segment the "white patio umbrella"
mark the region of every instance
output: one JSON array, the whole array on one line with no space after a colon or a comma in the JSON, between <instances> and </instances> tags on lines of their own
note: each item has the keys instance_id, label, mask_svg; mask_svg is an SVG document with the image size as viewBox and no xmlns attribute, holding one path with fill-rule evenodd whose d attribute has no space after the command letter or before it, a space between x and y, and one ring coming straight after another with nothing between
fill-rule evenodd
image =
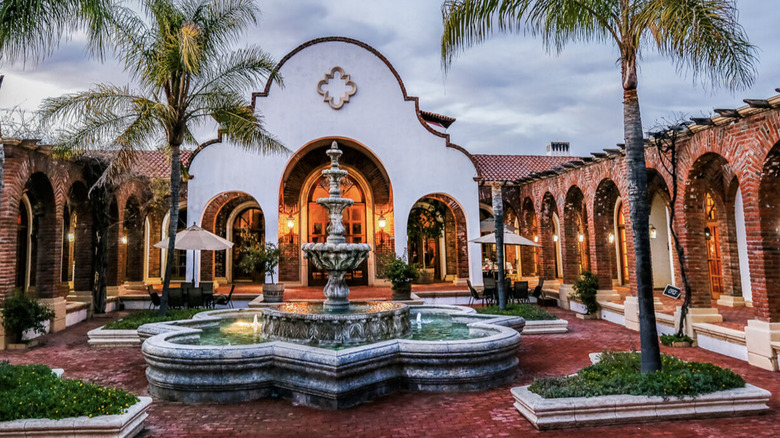
<instances>
[{"instance_id":1,"label":"white patio umbrella","mask_svg":"<svg viewBox=\"0 0 780 438\"><path fill-rule=\"evenodd\" d=\"M232 248L233 243L194 224L193 225L177 233L175 239L174 248L181 250L193 250L193 262L192 271L193 279L196 278L195 273L195 255L194 251L206 250L217 251ZM167 237L152 246L162 249L168 249L169 243L169 238Z\"/></svg>"},{"instance_id":2,"label":"white patio umbrella","mask_svg":"<svg viewBox=\"0 0 780 438\"><path fill-rule=\"evenodd\" d=\"M530 246L535 247L540 247L542 246L532 241L513 232L505 230L504 233L504 245ZM480 237L476 239L471 240L470 242L486 244L496 244L495 233L491 233Z\"/></svg>"},{"instance_id":3,"label":"white patio umbrella","mask_svg":"<svg viewBox=\"0 0 780 438\"><path fill-rule=\"evenodd\" d=\"M480 232L494 232L495 228L495 220L492 218L488 218L480 221ZM514 226L507 224L504 225L505 230L508 230L513 232L517 230Z\"/></svg>"}]
</instances>

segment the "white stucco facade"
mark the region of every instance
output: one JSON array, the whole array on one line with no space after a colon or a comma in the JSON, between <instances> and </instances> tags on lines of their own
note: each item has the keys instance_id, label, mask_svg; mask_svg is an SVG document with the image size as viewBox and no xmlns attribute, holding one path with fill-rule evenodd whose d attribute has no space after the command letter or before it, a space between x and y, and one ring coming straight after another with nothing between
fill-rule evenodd
<instances>
[{"instance_id":1,"label":"white stucco facade","mask_svg":"<svg viewBox=\"0 0 780 438\"><path fill-rule=\"evenodd\" d=\"M476 166L466 151L449 144L448 136L429 127L419 116L416 99L407 96L402 83L392 67L378 52L360 42L338 38L317 40L300 46L280 62L280 72L285 85L272 84L262 93L257 93L254 100L256 110L263 118L266 129L280 140L292 153L278 155L264 155L235 146L228 141L207 146L196 154L190 165L189 172L193 177L188 184L188 221L200 222L210 200L225 192L239 191L250 195L257 201L265 216L265 239L273 242L278 240L279 196L286 168L291 165L296 153L315 141L326 139L342 140L361 145L371 153L384 169L392 186L392 207L396 219L394 223L395 251L403 255L407 245L406 220L415 202L428 194L445 194L459 204L466 218L466 232L469 240L479 237L479 205ZM341 67L358 89L340 109L333 109L318 91L318 83L335 67ZM481 284L480 248L478 244L468 243L469 275L474 284ZM323 153L322 162L326 164L327 158Z\"/></svg>"}]
</instances>

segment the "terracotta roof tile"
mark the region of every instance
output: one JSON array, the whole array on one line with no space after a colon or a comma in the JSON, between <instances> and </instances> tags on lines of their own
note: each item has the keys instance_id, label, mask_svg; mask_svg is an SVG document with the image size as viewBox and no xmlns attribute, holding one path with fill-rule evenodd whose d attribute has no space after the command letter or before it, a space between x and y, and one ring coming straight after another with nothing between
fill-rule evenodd
<instances>
[{"instance_id":1,"label":"terracotta roof tile","mask_svg":"<svg viewBox=\"0 0 780 438\"><path fill-rule=\"evenodd\" d=\"M170 162L167 153L160 151L140 151L141 156L133 167L133 172L139 176L154 178L156 177L163 178L170 178ZM187 167L194 151L186 150L181 150L181 160L183 165Z\"/></svg>"},{"instance_id":2,"label":"terracotta roof tile","mask_svg":"<svg viewBox=\"0 0 780 438\"><path fill-rule=\"evenodd\" d=\"M541 172L552 169L570 161L580 159L579 157L571 156L520 155L507 155L473 154L484 180L489 181L514 181L521 178L529 176L532 172Z\"/></svg>"}]
</instances>

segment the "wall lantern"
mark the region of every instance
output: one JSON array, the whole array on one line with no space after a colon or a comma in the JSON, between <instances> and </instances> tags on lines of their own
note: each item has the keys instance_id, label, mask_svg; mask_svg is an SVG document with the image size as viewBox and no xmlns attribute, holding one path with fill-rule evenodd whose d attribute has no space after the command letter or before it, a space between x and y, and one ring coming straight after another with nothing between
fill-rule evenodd
<instances>
[{"instance_id":1,"label":"wall lantern","mask_svg":"<svg viewBox=\"0 0 780 438\"><path fill-rule=\"evenodd\" d=\"M553 236L553 240L554 242L558 242L558 235L556 234L554 235Z\"/></svg>"},{"instance_id":2,"label":"wall lantern","mask_svg":"<svg viewBox=\"0 0 780 438\"><path fill-rule=\"evenodd\" d=\"M615 240L615 237L613 233L609 233L608 238L608 242L611 244L613 244Z\"/></svg>"},{"instance_id":3,"label":"wall lantern","mask_svg":"<svg viewBox=\"0 0 780 438\"><path fill-rule=\"evenodd\" d=\"M73 242L75 240L75 236L74 233L68 233L67 236L67 238L69 242Z\"/></svg>"},{"instance_id":4,"label":"wall lantern","mask_svg":"<svg viewBox=\"0 0 780 438\"><path fill-rule=\"evenodd\" d=\"M712 236L711 233L711 231L709 227L705 227L704 234L705 234L705 238L706 240L710 240Z\"/></svg>"},{"instance_id":5,"label":"wall lantern","mask_svg":"<svg viewBox=\"0 0 780 438\"><path fill-rule=\"evenodd\" d=\"M288 215L287 220L287 226L291 231L295 224L295 220L293 216L292 215Z\"/></svg>"},{"instance_id":6,"label":"wall lantern","mask_svg":"<svg viewBox=\"0 0 780 438\"><path fill-rule=\"evenodd\" d=\"M652 239L656 239L657 235L657 229L651 224L650 223L649 230L649 237Z\"/></svg>"},{"instance_id":7,"label":"wall lantern","mask_svg":"<svg viewBox=\"0 0 780 438\"><path fill-rule=\"evenodd\" d=\"M386 226L386 218L383 216L385 215L380 215L380 217L378 219L378 227L383 231Z\"/></svg>"},{"instance_id":8,"label":"wall lantern","mask_svg":"<svg viewBox=\"0 0 780 438\"><path fill-rule=\"evenodd\" d=\"M123 244L127 244L128 243L128 239L127 236L123 236L120 238L120 242Z\"/></svg>"},{"instance_id":9,"label":"wall lantern","mask_svg":"<svg viewBox=\"0 0 780 438\"><path fill-rule=\"evenodd\" d=\"M539 239L539 236L538 235L534 235L533 240L536 243L538 243Z\"/></svg>"},{"instance_id":10,"label":"wall lantern","mask_svg":"<svg viewBox=\"0 0 780 438\"><path fill-rule=\"evenodd\" d=\"M579 242L583 242L584 240L584 236L581 232L578 236L578 240Z\"/></svg>"}]
</instances>

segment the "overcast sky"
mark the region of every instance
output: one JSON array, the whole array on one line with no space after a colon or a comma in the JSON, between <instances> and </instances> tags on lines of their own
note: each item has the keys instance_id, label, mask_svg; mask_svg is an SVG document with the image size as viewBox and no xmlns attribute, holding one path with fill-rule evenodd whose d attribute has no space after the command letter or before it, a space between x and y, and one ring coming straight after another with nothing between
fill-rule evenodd
<instances>
[{"instance_id":1,"label":"overcast sky","mask_svg":"<svg viewBox=\"0 0 780 438\"><path fill-rule=\"evenodd\" d=\"M623 142L620 76L616 50L609 44L570 45L559 55L545 53L539 40L521 35L498 35L485 44L468 50L455 60L448 75L444 76L440 65L441 2L436 0L278 0L260 2L263 13L259 25L247 34L247 42L260 45L278 60L301 43L322 36L346 36L366 42L384 54L400 73L409 94L420 97L421 109L449 115L458 119L449 129L452 140L474 153L542 154L548 141L570 141L573 154L582 155ZM671 63L647 50L640 64L640 100L645 130L680 113L690 116L711 115L713 108L735 108L743 105L742 98L764 98L777 94L774 89L780 86L780 10L775 1L739 0L740 19L751 41L760 48L757 81L751 89L732 93L703 87L684 75L676 73ZM85 56L83 40L77 36L40 64L0 66L0 73L6 75L0 95L0 108L19 107L26 110L35 110L43 98L86 89L97 83L127 84L127 80L119 65L111 60L101 64Z\"/></svg>"}]
</instances>

